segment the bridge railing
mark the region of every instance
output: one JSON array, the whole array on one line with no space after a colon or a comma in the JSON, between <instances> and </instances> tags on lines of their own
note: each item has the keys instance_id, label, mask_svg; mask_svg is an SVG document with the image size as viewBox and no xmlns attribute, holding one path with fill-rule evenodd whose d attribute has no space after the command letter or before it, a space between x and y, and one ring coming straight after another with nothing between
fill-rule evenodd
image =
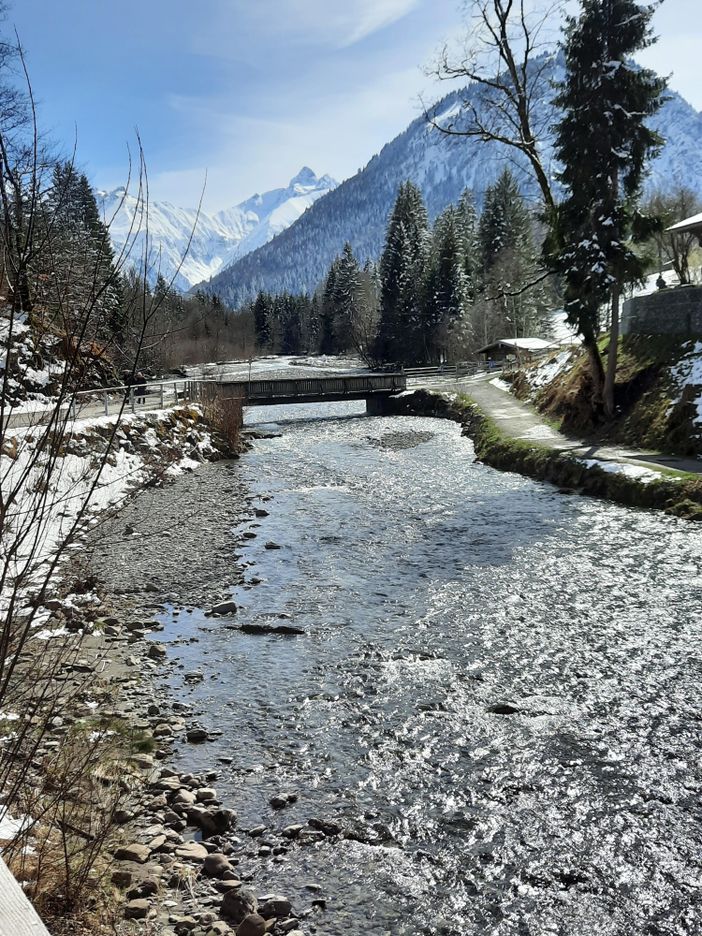
<instances>
[{"instance_id":1,"label":"bridge railing","mask_svg":"<svg viewBox=\"0 0 702 936\"><path fill-rule=\"evenodd\" d=\"M403 368L402 372L409 380L423 379L433 377L437 377L449 379L459 379L472 376L492 370L497 371L501 369L501 364L495 361L490 369L486 363L480 362L464 362L462 363L410 368Z\"/></svg>"},{"instance_id":2,"label":"bridge railing","mask_svg":"<svg viewBox=\"0 0 702 936\"><path fill-rule=\"evenodd\" d=\"M59 405L45 405L31 410L31 403L18 410L8 409L5 415L5 423L8 428L41 426L57 418L61 421L109 416L121 413L132 413L169 408L185 402L198 402L207 393L206 387L210 387L216 382L199 380L178 379L174 380L108 387L78 392L64 398Z\"/></svg>"},{"instance_id":3,"label":"bridge railing","mask_svg":"<svg viewBox=\"0 0 702 936\"><path fill-rule=\"evenodd\" d=\"M285 398L332 395L396 392L406 389L406 377L401 374L370 374L365 375L289 378L227 381L222 384L229 391L245 400Z\"/></svg>"}]
</instances>

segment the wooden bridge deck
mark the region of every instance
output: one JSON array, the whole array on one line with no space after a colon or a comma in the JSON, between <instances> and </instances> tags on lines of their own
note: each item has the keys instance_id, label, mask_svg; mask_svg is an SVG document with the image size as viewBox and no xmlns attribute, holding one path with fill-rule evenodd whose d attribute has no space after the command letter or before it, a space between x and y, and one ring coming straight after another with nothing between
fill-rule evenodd
<instances>
[{"instance_id":1,"label":"wooden bridge deck","mask_svg":"<svg viewBox=\"0 0 702 936\"><path fill-rule=\"evenodd\" d=\"M407 389L407 377L403 374L375 374L367 375L312 377L241 381L223 381L220 385L226 394L239 398L248 406L341 401L384 397Z\"/></svg>"}]
</instances>

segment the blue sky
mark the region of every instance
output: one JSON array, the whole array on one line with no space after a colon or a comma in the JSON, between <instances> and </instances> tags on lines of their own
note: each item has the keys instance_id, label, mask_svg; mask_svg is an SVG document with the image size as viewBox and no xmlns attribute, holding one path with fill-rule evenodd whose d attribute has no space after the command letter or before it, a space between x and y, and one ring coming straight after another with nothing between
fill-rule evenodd
<instances>
[{"instance_id":1,"label":"blue sky","mask_svg":"<svg viewBox=\"0 0 702 936\"><path fill-rule=\"evenodd\" d=\"M352 174L420 112L419 95L438 96L449 88L432 84L421 68L431 61L443 40L461 34L461 0L198 0L13 0L9 16L28 52L28 62L43 122L69 150L77 128L79 160L99 187L115 187L124 181L127 163L126 148L138 126L146 148L152 196L186 206L197 203L207 171L206 208L225 208L255 193L284 184L304 164L342 179ZM698 0L667 0L655 19L662 40L645 58L665 73L675 70L673 85L702 109L702 82L698 63L702 37Z\"/></svg>"}]
</instances>

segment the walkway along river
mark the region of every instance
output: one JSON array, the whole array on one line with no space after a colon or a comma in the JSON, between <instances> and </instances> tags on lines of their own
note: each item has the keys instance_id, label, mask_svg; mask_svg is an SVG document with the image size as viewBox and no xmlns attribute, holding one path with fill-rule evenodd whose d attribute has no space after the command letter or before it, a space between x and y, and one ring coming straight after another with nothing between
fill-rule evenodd
<instances>
[{"instance_id":1,"label":"walkway along river","mask_svg":"<svg viewBox=\"0 0 702 936\"><path fill-rule=\"evenodd\" d=\"M251 864L256 882L307 906L316 897L323 911L301 928L329 936L452 934L608 936L702 932L702 834L700 822L700 626L702 622L702 529L684 521L557 492L554 488L478 465L457 424L422 418L366 418L361 403L255 410L251 421L277 425L281 436L258 441L236 469L267 513L249 527L240 552L248 583L232 591L240 611L232 618L207 618L203 610L164 615L164 638L182 667L171 681L180 698L194 704L204 726L224 733L203 746L182 745L180 765L194 770L221 761L218 789L237 809L242 830L264 825ZM346 833L276 854L265 843L285 827L313 817L339 822ZM231 626L273 622L302 628L301 636L254 636ZM269 798L292 791L298 798L276 811ZM223 491L232 471L216 465L204 470L222 473Z\"/></svg>"}]
</instances>

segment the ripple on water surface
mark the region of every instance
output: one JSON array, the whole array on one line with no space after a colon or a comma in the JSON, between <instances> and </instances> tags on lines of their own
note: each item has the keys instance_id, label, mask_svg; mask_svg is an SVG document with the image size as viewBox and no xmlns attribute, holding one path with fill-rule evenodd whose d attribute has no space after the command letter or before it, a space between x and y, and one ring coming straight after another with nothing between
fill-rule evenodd
<instances>
[{"instance_id":1,"label":"ripple on water surface","mask_svg":"<svg viewBox=\"0 0 702 936\"><path fill-rule=\"evenodd\" d=\"M309 408L256 412L255 419L275 421L283 435L259 442L240 464L253 492L272 496L269 513L241 553L262 585L237 591L240 623L288 615L307 635L290 639L242 635L196 614L176 626L202 629L200 643L173 648L188 667L203 667L212 677L189 691L211 726L224 729L224 737L198 754L206 765L225 752L236 760L219 787L238 805L242 825L282 826L318 815L338 818L363 841L322 842L256 868L256 880L295 896L311 881L321 885L329 907L317 925L324 934L617 934L700 933L700 741L699 716L702 530L682 521L579 497L474 463L470 446L454 424L427 419L359 418L356 404L327 407L321 420ZM299 791L299 801L282 815L272 815L267 798L288 787Z\"/></svg>"}]
</instances>

